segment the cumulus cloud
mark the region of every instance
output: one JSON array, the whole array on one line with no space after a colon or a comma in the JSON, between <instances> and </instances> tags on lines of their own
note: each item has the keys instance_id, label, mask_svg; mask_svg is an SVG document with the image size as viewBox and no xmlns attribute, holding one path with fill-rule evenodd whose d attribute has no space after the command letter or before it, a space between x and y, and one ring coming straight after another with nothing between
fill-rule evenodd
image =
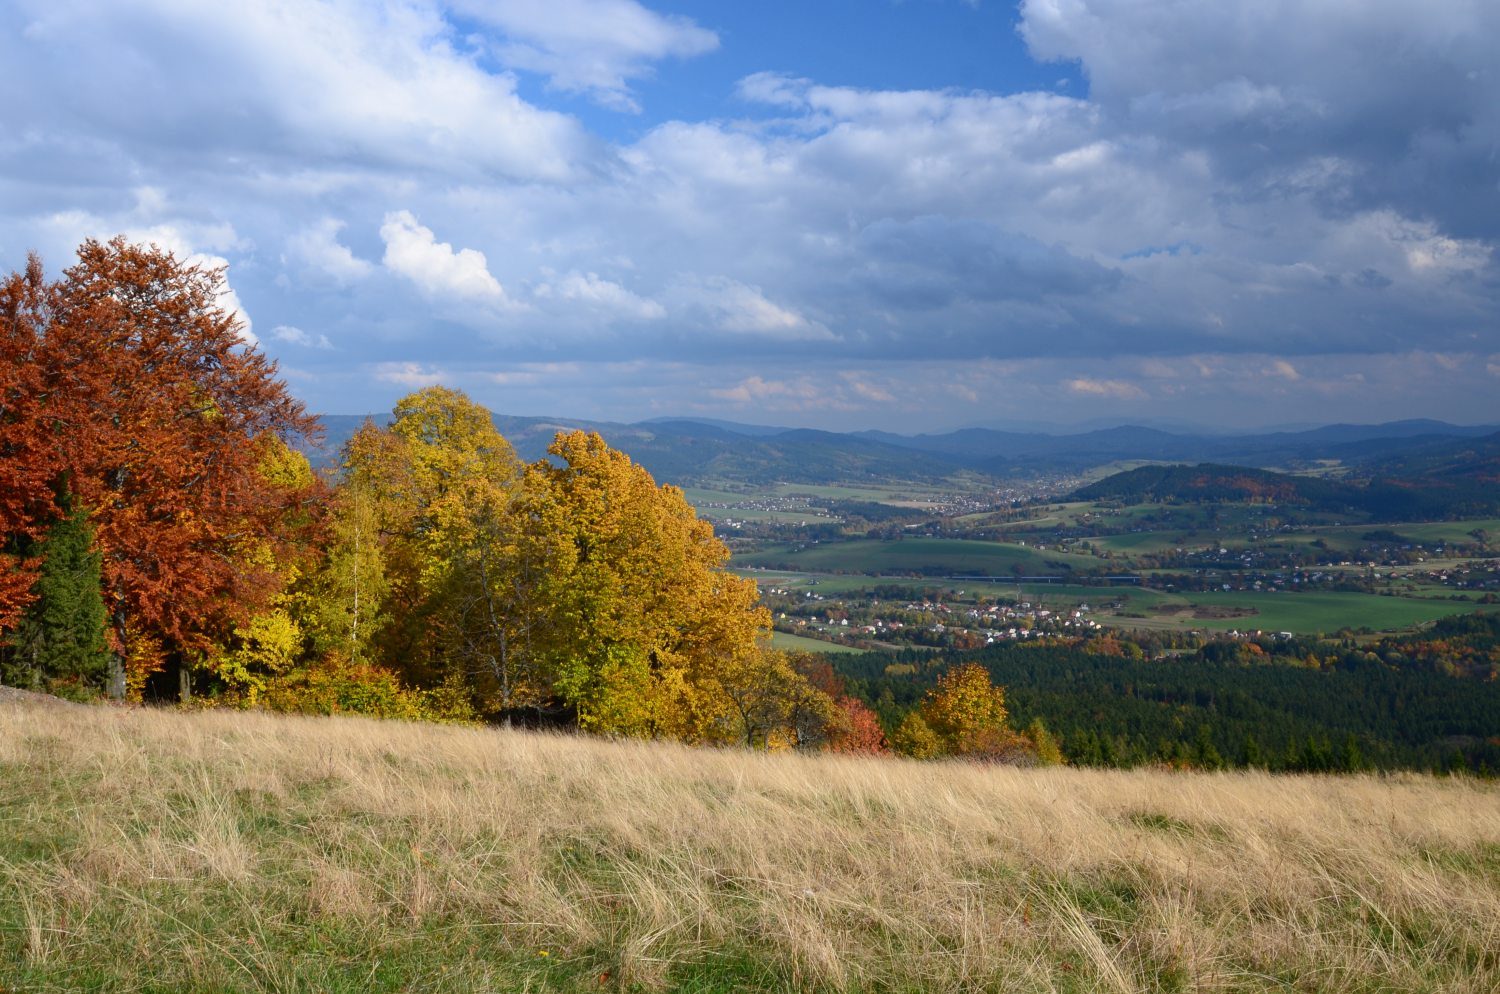
<instances>
[{"instance_id":1,"label":"cumulus cloud","mask_svg":"<svg viewBox=\"0 0 1500 994\"><path fill-rule=\"evenodd\" d=\"M504 289L489 271L485 254L472 248L455 250L451 244L437 241L432 230L421 225L410 211L388 213L379 232L385 243L384 265L393 272L409 280L428 296L486 303L504 307L509 302Z\"/></svg>"},{"instance_id":2,"label":"cumulus cloud","mask_svg":"<svg viewBox=\"0 0 1500 994\"><path fill-rule=\"evenodd\" d=\"M452 382L452 375L444 369L424 363L412 361L380 362L371 369L375 379L381 382L397 385L404 388L416 389L424 387Z\"/></svg>"},{"instance_id":3,"label":"cumulus cloud","mask_svg":"<svg viewBox=\"0 0 1500 994\"><path fill-rule=\"evenodd\" d=\"M350 249L338 241L338 234L345 226L344 222L333 218L325 218L312 225L302 229L289 236L286 243L287 257L341 286L345 286L367 277L375 268L368 261L356 257Z\"/></svg>"},{"instance_id":4,"label":"cumulus cloud","mask_svg":"<svg viewBox=\"0 0 1500 994\"><path fill-rule=\"evenodd\" d=\"M582 305L605 316L640 321L660 319L666 315L666 309L657 301L644 298L630 291L620 284L602 278L593 272L581 273L574 271L551 279L536 286L533 292L536 297L545 300L558 300Z\"/></svg>"},{"instance_id":5,"label":"cumulus cloud","mask_svg":"<svg viewBox=\"0 0 1500 994\"><path fill-rule=\"evenodd\" d=\"M1033 52L1043 58L1081 61L1090 81L1090 98L1109 109L1112 127L1138 130L1206 150L1227 178L1243 185L1243 195L1274 196L1309 164L1325 159L1330 166L1313 189L1328 210L1390 203L1410 217L1434 216L1462 235L1494 230L1500 211L1494 194L1477 203L1469 197L1469 183L1491 164L1500 126L1494 91L1500 82L1500 8L1493 4L1443 0L1416 5L1396 0L1340 0L1312 4L1277 0L1222 0L1213 4L1185 5L1172 0L1024 0L1020 27Z\"/></svg>"},{"instance_id":6,"label":"cumulus cloud","mask_svg":"<svg viewBox=\"0 0 1500 994\"><path fill-rule=\"evenodd\" d=\"M1450 384L1491 385L1500 349L1500 208L1492 160L1500 134L1500 7L1461 0L1298 3L1239 0L1185 6L1173 0L1027 0L1020 26L1037 57L1078 62L1090 85L1064 93L848 87L811 76L753 72L727 93L735 118L641 118L633 131L592 134L584 122L614 121L557 94L632 110L662 59L715 59L712 29L650 10L648 0L324 0L201 8L175 0L18 0L0 9L0 83L36 98L0 105L0 244L13 260L34 245L56 259L86 234L172 238L183 254L231 265L235 307L252 309L263 328L308 329L341 344L358 340L366 366L348 370L340 354L276 334L329 397L312 406L365 408L367 393L447 374L548 410L610 397L633 411L653 403L817 411L821 420L900 408L905 419L979 410L993 397L1096 414L1114 405L1152 411L1190 402L1262 417L1267 391L1324 391L1345 419L1405 413L1477 412ZM639 395L610 387L610 375L644 385ZM801 394L816 387L832 399L819 409Z\"/></svg>"},{"instance_id":7,"label":"cumulus cloud","mask_svg":"<svg viewBox=\"0 0 1500 994\"><path fill-rule=\"evenodd\" d=\"M210 165L229 153L257 162L293 160L304 165L348 161L394 169L422 168L460 175L555 180L575 176L596 147L574 119L521 100L511 75L486 71L462 43L441 5L431 0L328 0L316 4L293 0L207 6L164 0L119 4L90 0L19 0L0 14L0 81L12 92L50 93L48 101L9 101L0 116L8 131L32 133L34 142L64 144L68 138L57 133L59 115L81 128L96 147L104 143L131 156ZM97 72L77 72L79 66L109 67Z\"/></svg>"},{"instance_id":8,"label":"cumulus cloud","mask_svg":"<svg viewBox=\"0 0 1500 994\"><path fill-rule=\"evenodd\" d=\"M670 291L672 297L689 317L704 322L719 331L773 341L829 340L833 337L829 329L795 310L770 300L762 289L724 276L714 276L681 282Z\"/></svg>"},{"instance_id":9,"label":"cumulus cloud","mask_svg":"<svg viewBox=\"0 0 1500 994\"><path fill-rule=\"evenodd\" d=\"M717 35L686 18L659 14L631 0L462 0L454 5L463 14L500 31L504 36L493 45L500 59L511 67L546 74L553 86L561 90L586 93L601 104L619 110L636 111L640 109L630 91L629 81L649 74L652 64L665 58L698 56L716 49L719 41Z\"/></svg>"},{"instance_id":10,"label":"cumulus cloud","mask_svg":"<svg viewBox=\"0 0 1500 994\"><path fill-rule=\"evenodd\" d=\"M333 346L327 336L320 333L315 334L309 333L295 326L279 325L272 330L272 339L304 348L327 350L332 350Z\"/></svg>"}]
</instances>

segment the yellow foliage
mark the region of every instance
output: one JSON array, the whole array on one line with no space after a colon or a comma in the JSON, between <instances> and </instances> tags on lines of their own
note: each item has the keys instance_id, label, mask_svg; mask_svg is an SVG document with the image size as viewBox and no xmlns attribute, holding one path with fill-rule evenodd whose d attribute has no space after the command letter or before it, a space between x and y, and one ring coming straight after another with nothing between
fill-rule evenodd
<instances>
[{"instance_id":1,"label":"yellow foliage","mask_svg":"<svg viewBox=\"0 0 1500 994\"><path fill-rule=\"evenodd\" d=\"M944 751L942 742L923 718L919 710L908 713L891 737L891 747L896 753L916 759L932 759L941 755Z\"/></svg>"},{"instance_id":2,"label":"yellow foliage","mask_svg":"<svg viewBox=\"0 0 1500 994\"><path fill-rule=\"evenodd\" d=\"M1023 746L1022 740L1007 728L1007 712L1003 688L992 685L988 671L980 664L970 663L951 669L940 678L936 687L929 692L920 709L921 717L942 744L942 751L953 755L998 758L1005 757Z\"/></svg>"}]
</instances>

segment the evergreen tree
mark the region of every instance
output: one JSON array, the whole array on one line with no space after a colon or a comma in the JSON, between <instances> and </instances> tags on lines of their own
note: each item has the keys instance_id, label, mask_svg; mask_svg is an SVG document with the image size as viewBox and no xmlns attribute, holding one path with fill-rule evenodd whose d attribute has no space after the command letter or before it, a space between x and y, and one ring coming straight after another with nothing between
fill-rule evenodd
<instances>
[{"instance_id":1,"label":"evergreen tree","mask_svg":"<svg viewBox=\"0 0 1500 994\"><path fill-rule=\"evenodd\" d=\"M108 661L106 636L107 614L101 593L101 554L94 548L93 533L86 510L79 506L56 522L36 549L41 565L33 592L36 597L11 635L12 654L4 676L6 681L44 690L59 681L74 681L95 686L103 676Z\"/></svg>"}]
</instances>

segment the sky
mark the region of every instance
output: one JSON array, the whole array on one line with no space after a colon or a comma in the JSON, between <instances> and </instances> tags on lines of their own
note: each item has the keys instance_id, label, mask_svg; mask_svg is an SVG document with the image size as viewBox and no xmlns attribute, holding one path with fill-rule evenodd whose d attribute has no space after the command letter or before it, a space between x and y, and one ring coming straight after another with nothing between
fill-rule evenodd
<instances>
[{"instance_id":1,"label":"sky","mask_svg":"<svg viewBox=\"0 0 1500 994\"><path fill-rule=\"evenodd\" d=\"M317 413L375 413L428 383L456 386L500 413L625 421L677 415L838 429L939 430L966 425L1115 421L1229 428L1428 417L1463 423L1500 423L1500 3L1489 0L774 0L693 3L677 0L0 0L0 266L18 270L33 249L58 273L83 239L124 235L228 271L224 304L242 315L245 340L274 357L293 392Z\"/></svg>"}]
</instances>

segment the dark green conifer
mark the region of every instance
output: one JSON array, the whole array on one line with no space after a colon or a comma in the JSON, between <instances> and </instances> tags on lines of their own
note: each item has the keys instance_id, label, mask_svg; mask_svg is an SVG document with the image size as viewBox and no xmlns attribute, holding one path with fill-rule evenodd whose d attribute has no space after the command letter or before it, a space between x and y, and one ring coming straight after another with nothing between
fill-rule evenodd
<instances>
[{"instance_id":1,"label":"dark green conifer","mask_svg":"<svg viewBox=\"0 0 1500 994\"><path fill-rule=\"evenodd\" d=\"M60 683L72 683L80 689L98 686L108 661L106 636L107 614L101 592L101 555L93 546L93 533L86 510L78 506L57 521L35 552L43 560L34 590L37 597L12 634L4 682L40 689L51 689Z\"/></svg>"}]
</instances>

